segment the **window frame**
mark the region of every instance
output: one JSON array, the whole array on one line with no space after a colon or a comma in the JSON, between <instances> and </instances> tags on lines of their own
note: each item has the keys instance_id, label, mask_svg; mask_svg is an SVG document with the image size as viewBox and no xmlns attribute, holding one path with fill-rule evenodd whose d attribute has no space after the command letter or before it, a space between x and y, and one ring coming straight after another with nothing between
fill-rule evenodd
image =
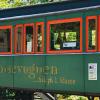
<instances>
[{"instance_id":1,"label":"window frame","mask_svg":"<svg viewBox=\"0 0 100 100\"><path fill-rule=\"evenodd\" d=\"M97 24L98 26L97 21L97 16L86 16L86 52L97 52L97 33L98 31ZM89 26L88 28L89 23L89 19L96 19L96 46L94 50L89 50L88 45L88 32Z\"/></svg>"},{"instance_id":2,"label":"window frame","mask_svg":"<svg viewBox=\"0 0 100 100\"><path fill-rule=\"evenodd\" d=\"M21 24L17 24L15 27L15 33L14 38L15 36L14 43L14 48L15 54L22 54L23 53L22 49L23 51L23 25ZM17 33L17 31L20 26L22 28L21 33L22 31L21 38L21 52L18 53L17 51L16 53L16 49L17 45L16 47L17 43L16 45L17 41L17 37L16 39Z\"/></svg>"},{"instance_id":3,"label":"window frame","mask_svg":"<svg viewBox=\"0 0 100 100\"><path fill-rule=\"evenodd\" d=\"M12 26L10 25L6 26L0 26L0 29L10 29L11 30L10 35L10 52L0 52L0 54L12 54Z\"/></svg>"},{"instance_id":4,"label":"window frame","mask_svg":"<svg viewBox=\"0 0 100 100\"><path fill-rule=\"evenodd\" d=\"M34 54L34 39L35 35L34 37L34 30L35 32L34 27L34 23L28 23L24 24L24 44L23 42L24 46L24 52L22 53L27 54ZM26 47L26 41L25 43L26 39L26 27L28 26L32 26L33 28L33 34L32 47L32 52L27 52L25 51Z\"/></svg>"},{"instance_id":5,"label":"window frame","mask_svg":"<svg viewBox=\"0 0 100 100\"><path fill-rule=\"evenodd\" d=\"M37 43L38 37L37 39L38 33L38 25L41 25L42 29L42 48L41 46L42 50L43 51L38 52L37 50L37 46L36 45L35 52L35 53L42 54L44 51L44 22L37 22L36 25L36 38L35 36L36 40L35 44L37 45L38 41Z\"/></svg>"},{"instance_id":6,"label":"window frame","mask_svg":"<svg viewBox=\"0 0 100 100\"><path fill-rule=\"evenodd\" d=\"M55 20L51 20L47 22L47 49L46 47L47 53L52 53L50 54L57 53L81 53L82 51L82 17L77 17L79 18L71 18L65 19ZM50 50L50 24L54 24L67 23L72 22L76 22L79 21L80 23L80 49L78 50L60 50L58 51L54 50Z\"/></svg>"}]
</instances>

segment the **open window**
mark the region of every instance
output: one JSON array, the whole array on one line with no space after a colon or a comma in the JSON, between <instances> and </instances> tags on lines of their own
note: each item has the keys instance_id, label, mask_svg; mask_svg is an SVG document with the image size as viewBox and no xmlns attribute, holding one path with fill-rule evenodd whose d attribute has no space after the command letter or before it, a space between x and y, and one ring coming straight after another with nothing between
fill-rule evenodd
<instances>
[{"instance_id":1,"label":"open window","mask_svg":"<svg viewBox=\"0 0 100 100\"><path fill-rule=\"evenodd\" d=\"M98 50L100 53L100 14L98 17L98 38L97 36L98 44Z\"/></svg>"},{"instance_id":2,"label":"open window","mask_svg":"<svg viewBox=\"0 0 100 100\"><path fill-rule=\"evenodd\" d=\"M35 46L36 53L43 53L44 45L44 23L42 22L37 22L36 25L36 48Z\"/></svg>"},{"instance_id":3,"label":"open window","mask_svg":"<svg viewBox=\"0 0 100 100\"><path fill-rule=\"evenodd\" d=\"M23 25L16 25L15 28L15 54L21 54L22 52L22 48L23 50L22 46L23 48Z\"/></svg>"},{"instance_id":4,"label":"open window","mask_svg":"<svg viewBox=\"0 0 100 100\"><path fill-rule=\"evenodd\" d=\"M34 41L33 43L34 39L34 31L33 33L34 29L34 24L24 24L24 53L34 53Z\"/></svg>"},{"instance_id":5,"label":"open window","mask_svg":"<svg viewBox=\"0 0 100 100\"><path fill-rule=\"evenodd\" d=\"M66 19L60 20L48 21L47 28L47 52L50 53L64 53L64 52L66 53L71 52L69 53L74 52L82 52L82 19L80 18L75 18L71 19Z\"/></svg>"},{"instance_id":6,"label":"open window","mask_svg":"<svg viewBox=\"0 0 100 100\"><path fill-rule=\"evenodd\" d=\"M97 50L97 17L95 16L87 16L86 19L86 51L89 52L96 52Z\"/></svg>"},{"instance_id":7,"label":"open window","mask_svg":"<svg viewBox=\"0 0 100 100\"><path fill-rule=\"evenodd\" d=\"M0 26L0 54L11 54L12 52L12 26Z\"/></svg>"}]
</instances>

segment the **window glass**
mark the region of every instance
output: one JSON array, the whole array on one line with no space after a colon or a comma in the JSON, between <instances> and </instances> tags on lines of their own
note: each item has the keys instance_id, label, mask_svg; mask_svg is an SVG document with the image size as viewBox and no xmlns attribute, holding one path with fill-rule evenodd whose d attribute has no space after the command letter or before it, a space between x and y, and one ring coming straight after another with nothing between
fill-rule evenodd
<instances>
[{"instance_id":1,"label":"window glass","mask_svg":"<svg viewBox=\"0 0 100 100\"><path fill-rule=\"evenodd\" d=\"M10 46L11 48L10 43L11 38L10 37L11 29L0 29L0 52L10 52L11 50Z\"/></svg>"},{"instance_id":2,"label":"window glass","mask_svg":"<svg viewBox=\"0 0 100 100\"><path fill-rule=\"evenodd\" d=\"M17 27L16 30L16 38L15 36L16 40L16 45L15 43L16 47L16 53L21 53L22 49L22 32L23 28L21 27Z\"/></svg>"},{"instance_id":3,"label":"window glass","mask_svg":"<svg viewBox=\"0 0 100 100\"><path fill-rule=\"evenodd\" d=\"M33 26L26 26L25 30L26 34L26 46L25 50L27 50L24 52L32 52L33 50Z\"/></svg>"},{"instance_id":4,"label":"window glass","mask_svg":"<svg viewBox=\"0 0 100 100\"><path fill-rule=\"evenodd\" d=\"M96 48L96 19L89 19L88 26L88 49L91 50L95 50Z\"/></svg>"},{"instance_id":5,"label":"window glass","mask_svg":"<svg viewBox=\"0 0 100 100\"><path fill-rule=\"evenodd\" d=\"M53 50L74 50L72 49L77 50L81 49L80 48L80 21L76 21L78 22L69 22L65 23L51 24L50 27L50 33L51 37L50 41L51 41L50 49Z\"/></svg>"},{"instance_id":6,"label":"window glass","mask_svg":"<svg viewBox=\"0 0 100 100\"><path fill-rule=\"evenodd\" d=\"M39 24L41 25L37 25L37 29L36 27L37 31L36 29L37 33L37 45L36 43L37 47L37 50L35 51L39 52L43 52L43 24Z\"/></svg>"}]
</instances>

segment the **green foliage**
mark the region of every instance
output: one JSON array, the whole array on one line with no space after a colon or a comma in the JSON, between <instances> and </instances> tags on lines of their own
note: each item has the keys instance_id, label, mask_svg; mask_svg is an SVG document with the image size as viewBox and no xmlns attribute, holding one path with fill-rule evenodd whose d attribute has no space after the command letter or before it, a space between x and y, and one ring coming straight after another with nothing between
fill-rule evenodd
<instances>
[{"instance_id":1,"label":"green foliage","mask_svg":"<svg viewBox=\"0 0 100 100\"><path fill-rule=\"evenodd\" d=\"M48 2L48 0L30 0L28 3L28 5L32 5L37 4Z\"/></svg>"},{"instance_id":2,"label":"green foliage","mask_svg":"<svg viewBox=\"0 0 100 100\"><path fill-rule=\"evenodd\" d=\"M3 8L8 8L9 7L8 0L0 0L0 6L1 10Z\"/></svg>"},{"instance_id":3,"label":"green foliage","mask_svg":"<svg viewBox=\"0 0 100 100\"><path fill-rule=\"evenodd\" d=\"M22 0L14 0L14 2L10 3L10 7L17 7L26 5L26 3L21 1Z\"/></svg>"},{"instance_id":4,"label":"green foliage","mask_svg":"<svg viewBox=\"0 0 100 100\"><path fill-rule=\"evenodd\" d=\"M2 90L0 90L0 94L1 94L2 100L15 100L15 99L10 99L10 98L14 98L15 97L15 91L11 90L11 89L2 89ZM9 98L9 99L8 98ZM1 99L0 100L1 100Z\"/></svg>"},{"instance_id":5,"label":"green foliage","mask_svg":"<svg viewBox=\"0 0 100 100\"><path fill-rule=\"evenodd\" d=\"M0 0L0 9L8 8L17 7L30 5L39 4L49 2L60 1L62 0Z\"/></svg>"},{"instance_id":6,"label":"green foliage","mask_svg":"<svg viewBox=\"0 0 100 100\"><path fill-rule=\"evenodd\" d=\"M57 100L88 100L88 98L84 96L71 95L67 95L57 94Z\"/></svg>"}]
</instances>

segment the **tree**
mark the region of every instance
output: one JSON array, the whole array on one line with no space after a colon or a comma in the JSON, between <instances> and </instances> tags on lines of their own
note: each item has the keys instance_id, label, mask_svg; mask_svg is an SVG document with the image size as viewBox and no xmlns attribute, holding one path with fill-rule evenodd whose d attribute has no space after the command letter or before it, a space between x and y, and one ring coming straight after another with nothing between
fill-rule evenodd
<instances>
[{"instance_id":1,"label":"tree","mask_svg":"<svg viewBox=\"0 0 100 100\"><path fill-rule=\"evenodd\" d=\"M1 10L3 8L8 8L9 6L8 1L6 0L0 0L0 6Z\"/></svg>"},{"instance_id":2,"label":"tree","mask_svg":"<svg viewBox=\"0 0 100 100\"><path fill-rule=\"evenodd\" d=\"M14 1L10 1L9 6L9 7L13 8L14 7L18 7L27 5L27 3L22 1L23 0L12 0Z\"/></svg>"},{"instance_id":3,"label":"tree","mask_svg":"<svg viewBox=\"0 0 100 100\"><path fill-rule=\"evenodd\" d=\"M61 1L63 0L0 0L0 7L1 9L6 8L18 7L23 6L31 5L44 3L48 2L52 2Z\"/></svg>"}]
</instances>

